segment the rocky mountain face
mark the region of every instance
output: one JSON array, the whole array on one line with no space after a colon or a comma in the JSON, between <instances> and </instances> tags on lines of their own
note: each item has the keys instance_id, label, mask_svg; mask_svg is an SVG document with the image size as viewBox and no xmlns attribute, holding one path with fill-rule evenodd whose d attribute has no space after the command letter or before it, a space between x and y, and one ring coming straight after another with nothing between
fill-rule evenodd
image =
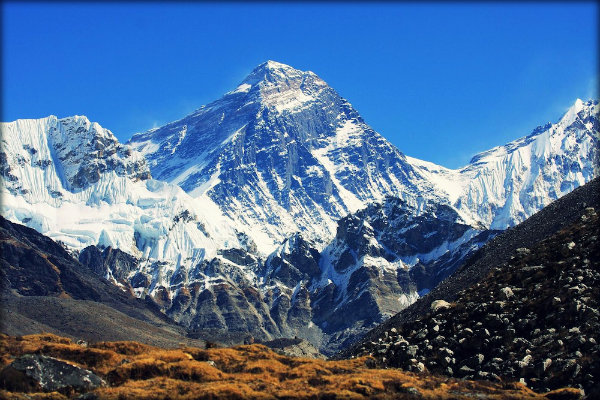
<instances>
[{"instance_id":1,"label":"rocky mountain face","mask_svg":"<svg viewBox=\"0 0 600 400\"><path fill-rule=\"evenodd\" d=\"M457 293L456 299L451 303L441 300L432 301L429 313L411 322L384 326L377 337L372 336L354 348L354 355L373 354L381 365L416 370L428 370L435 373L472 379L507 379L520 380L537 391L546 391L563 386L579 387L592 398L598 397L598 376L600 372L598 334L600 321L598 284L600 277L600 247L598 241L600 230L597 211L600 204L599 183L597 179L568 197L587 196L576 201L581 206L578 219L556 233L530 247L518 247L507 261L497 263L479 282ZM558 201L568 208L569 202L562 199Z\"/></svg>"},{"instance_id":2,"label":"rocky mountain face","mask_svg":"<svg viewBox=\"0 0 600 400\"><path fill-rule=\"evenodd\" d=\"M200 337L207 332L223 341L236 342L298 336L327 352L333 352L418 299L455 270L474 251L493 236L597 175L598 143L597 102L577 102L559 122L537 129L529 136L475 157L469 166L455 171L407 157L366 124L352 106L315 74L270 61L257 67L236 89L181 120L134 136L127 145L120 144L111 132L82 117L23 120L1 124L0 172L2 176L2 213L7 219L33 228L68 247L82 264L99 276L158 305L164 313Z\"/></svg>"},{"instance_id":3,"label":"rocky mountain face","mask_svg":"<svg viewBox=\"0 0 600 400\"><path fill-rule=\"evenodd\" d=\"M2 125L3 141L3 150L0 154L0 163L1 173L7 189L13 194L18 194L31 201L44 201L52 203L51 198L62 198L64 190L79 192L98 182L103 174L110 172L135 180L148 180L151 176L145 158L130 148L119 143L112 133L96 123L91 123L86 117L77 116L69 118L59 119L53 117L37 120L20 120ZM47 191L40 187L39 183L45 183Z\"/></svg>"},{"instance_id":4,"label":"rocky mountain face","mask_svg":"<svg viewBox=\"0 0 600 400\"><path fill-rule=\"evenodd\" d=\"M373 204L365 209L340 219L335 239L321 252L321 275L308 284L313 294L310 303L314 304L313 319L329 336L329 347L333 350L346 346L371 327L375 326L409 305L435 285L491 236L493 232L470 226L451 208L443 205L429 204L419 211L398 198L387 197L383 204Z\"/></svg>"},{"instance_id":5,"label":"rocky mountain face","mask_svg":"<svg viewBox=\"0 0 600 400\"><path fill-rule=\"evenodd\" d=\"M480 246L493 232L471 228L448 206L429 205L422 213L396 198L387 198L383 205L374 205L339 221L336 238L321 252L300 234L290 237L265 259L241 248L220 250L218 256L201 262L188 270L179 267L171 277L167 286L153 286L154 279L139 267L140 260L113 248L101 250L92 245L79 253L79 261L102 277L109 278L141 295L149 294L167 315L199 336L210 336L227 343L237 343L253 339L265 341L280 337L303 337L329 354L355 340L358 336L407 306L418 297L417 288L426 288L442 276L454 270L455 265Z\"/></svg>"},{"instance_id":6,"label":"rocky mountain face","mask_svg":"<svg viewBox=\"0 0 600 400\"><path fill-rule=\"evenodd\" d=\"M335 234L336 220L363 207L369 202L393 195L415 203L418 197L431 192L430 185L416 173L403 154L366 124L355 109L314 73L300 71L284 64L268 61L255 69L237 88L220 99L201 108L183 119L132 137L128 143L146 156L155 177L177 184L193 196L205 194L221 207L225 214L250 229L256 242L271 247L298 231L317 244L325 243Z\"/></svg>"}]
</instances>

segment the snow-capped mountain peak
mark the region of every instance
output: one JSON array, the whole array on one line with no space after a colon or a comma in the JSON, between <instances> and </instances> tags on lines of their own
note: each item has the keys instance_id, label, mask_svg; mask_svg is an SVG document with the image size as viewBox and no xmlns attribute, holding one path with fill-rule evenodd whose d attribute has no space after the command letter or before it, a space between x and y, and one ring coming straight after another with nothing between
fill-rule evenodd
<instances>
[{"instance_id":1,"label":"snow-capped mountain peak","mask_svg":"<svg viewBox=\"0 0 600 400\"><path fill-rule=\"evenodd\" d=\"M535 147L541 151L548 144L546 139L563 135L564 131L575 124L588 130L593 129L594 122L591 118L598 115L598 102L591 100L584 102L578 98L574 103L555 124L549 122L534 129L531 134L508 143L491 149L478 154L472 158L468 167L479 164L504 155L512 153L518 149L528 145L536 141Z\"/></svg>"},{"instance_id":2,"label":"snow-capped mountain peak","mask_svg":"<svg viewBox=\"0 0 600 400\"><path fill-rule=\"evenodd\" d=\"M301 71L280 63L269 61L258 66L236 89L181 120L133 137L129 143L148 157L153 176L178 184L193 196L207 195L224 210L225 214L255 234L257 244L271 242L270 249L295 232L303 232L307 238L323 244L334 235L337 219L389 194L415 200L423 192L431 192L406 161L404 155L366 124L352 106L314 73Z\"/></svg>"},{"instance_id":3,"label":"snow-capped mountain peak","mask_svg":"<svg viewBox=\"0 0 600 400\"><path fill-rule=\"evenodd\" d=\"M311 71L302 71L285 64L273 61L268 61L257 66L232 93L247 92L255 91L260 98L259 101L265 106L274 108L278 113L287 112L293 112L313 101L315 101L321 91L329 86Z\"/></svg>"},{"instance_id":4,"label":"snow-capped mountain peak","mask_svg":"<svg viewBox=\"0 0 600 400\"><path fill-rule=\"evenodd\" d=\"M302 79L304 77L310 75L316 75L312 72L308 71L302 71L285 64L270 60L258 65L242 82L242 84L248 84L252 86L261 83L266 84L267 82L274 83L285 81Z\"/></svg>"}]
</instances>

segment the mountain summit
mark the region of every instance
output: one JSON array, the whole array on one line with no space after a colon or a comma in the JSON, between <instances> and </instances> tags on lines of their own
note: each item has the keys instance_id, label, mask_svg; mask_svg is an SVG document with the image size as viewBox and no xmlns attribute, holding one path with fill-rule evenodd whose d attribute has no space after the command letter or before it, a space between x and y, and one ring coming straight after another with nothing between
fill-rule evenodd
<instances>
[{"instance_id":1,"label":"mountain summit","mask_svg":"<svg viewBox=\"0 0 600 400\"><path fill-rule=\"evenodd\" d=\"M381 202L387 196L398 197L420 210L426 202L451 205L469 224L503 229L516 224L554 200L597 175L598 143L598 103L578 100L558 123L538 127L531 135L475 156L470 164L460 170L452 170L406 156L368 125L350 103L315 74L273 61L259 64L233 91L182 119L134 136L128 143L147 157L153 176L179 185L193 197L206 195L237 223L239 229L250 231L260 248L270 249L297 231L322 246L335 235L336 220L373 202Z\"/></svg>"},{"instance_id":2,"label":"mountain summit","mask_svg":"<svg viewBox=\"0 0 600 400\"><path fill-rule=\"evenodd\" d=\"M260 64L243 80L242 84L247 84L252 86L258 83L263 82L277 83L294 80L301 80L307 76L317 77L312 71L302 71L285 64L270 60L267 61Z\"/></svg>"},{"instance_id":3,"label":"mountain summit","mask_svg":"<svg viewBox=\"0 0 600 400\"><path fill-rule=\"evenodd\" d=\"M206 194L222 208L225 214L243 226L252 227L256 241L265 245L278 243L295 232L304 232L307 237L321 243L335 235L335 221L349 212L362 208L369 202L382 200L386 195L396 195L415 205L424 193L431 193L430 185L415 172L402 153L366 124L352 105L312 72L303 72L283 64L269 61L260 65L234 90L183 119L135 136L128 143L147 156L153 176L178 184L193 196Z\"/></svg>"}]
</instances>

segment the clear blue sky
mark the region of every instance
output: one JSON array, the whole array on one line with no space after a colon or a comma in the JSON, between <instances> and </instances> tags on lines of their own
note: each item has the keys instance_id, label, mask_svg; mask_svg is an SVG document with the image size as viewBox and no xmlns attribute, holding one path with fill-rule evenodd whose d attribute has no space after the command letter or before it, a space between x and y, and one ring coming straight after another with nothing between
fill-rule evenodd
<instances>
[{"instance_id":1,"label":"clear blue sky","mask_svg":"<svg viewBox=\"0 0 600 400\"><path fill-rule=\"evenodd\" d=\"M420 4L403 3L224 3L44 3L3 3L2 86L2 120L81 114L112 130L124 142L134 133L178 119L234 88L259 63L271 59L317 73L358 109L368 123L406 154L451 167L463 166L473 154L525 135L538 125L557 119L576 98L597 98L598 45L597 40L598 11L596 3L432 3Z\"/></svg>"}]
</instances>

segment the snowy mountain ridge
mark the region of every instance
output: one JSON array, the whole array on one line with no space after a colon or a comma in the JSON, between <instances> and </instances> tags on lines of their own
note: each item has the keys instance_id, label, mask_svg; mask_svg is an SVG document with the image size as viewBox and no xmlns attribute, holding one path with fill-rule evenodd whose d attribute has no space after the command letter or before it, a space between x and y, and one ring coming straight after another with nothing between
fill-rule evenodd
<instances>
[{"instance_id":1,"label":"snowy mountain ridge","mask_svg":"<svg viewBox=\"0 0 600 400\"><path fill-rule=\"evenodd\" d=\"M270 61L258 66L236 89L178 121L133 136L128 144L120 144L111 132L83 117L20 120L1 124L2 214L12 221L27 225L81 253L80 261L141 296L150 295L167 315L193 331L205 329L251 335L263 339L298 335L327 351L342 347L358 335L411 303L455 270L465 258L501 230L518 223L553 200L599 175L598 101L578 102L556 123L538 128L530 135L475 156L470 164L456 171L406 156L368 125L353 107L315 74ZM112 248L134 255L120 257Z\"/></svg>"},{"instance_id":2,"label":"snowy mountain ridge","mask_svg":"<svg viewBox=\"0 0 600 400\"><path fill-rule=\"evenodd\" d=\"M460 169L452 170L409 157L410 162L437 187L438 192L445 193L450 203L456 208L471 214L486 226L493 229L505 229L522 221L553 201L600 175L600 129L598 101L583 101L578 99L556 124L549 123L535 129L533 133L502 146L499 146L474 156L468 165Z\"/></svg>"},{"instance_id":3,"label":"snowy mountain ridge","mask_svg":"<svg viewBox=\"0 0 600 400\"><path fill-rule=\"evenodd\" d=\"M2 133L1 171L3 180L2 191L2 213L6 218L29 226L77 251L91 245L117 248L148 261L170 260L173 265L202 260L205 256L215 255L218 248L239 246L237 234L230 221L221 215L217 207L207 199L192 199L178 187L151 178L144 156L127 146L120 144L111 132L81 116L59 119L52 116L35 120L20 120L0 125Z\"/></svg>"}]
</instances>

